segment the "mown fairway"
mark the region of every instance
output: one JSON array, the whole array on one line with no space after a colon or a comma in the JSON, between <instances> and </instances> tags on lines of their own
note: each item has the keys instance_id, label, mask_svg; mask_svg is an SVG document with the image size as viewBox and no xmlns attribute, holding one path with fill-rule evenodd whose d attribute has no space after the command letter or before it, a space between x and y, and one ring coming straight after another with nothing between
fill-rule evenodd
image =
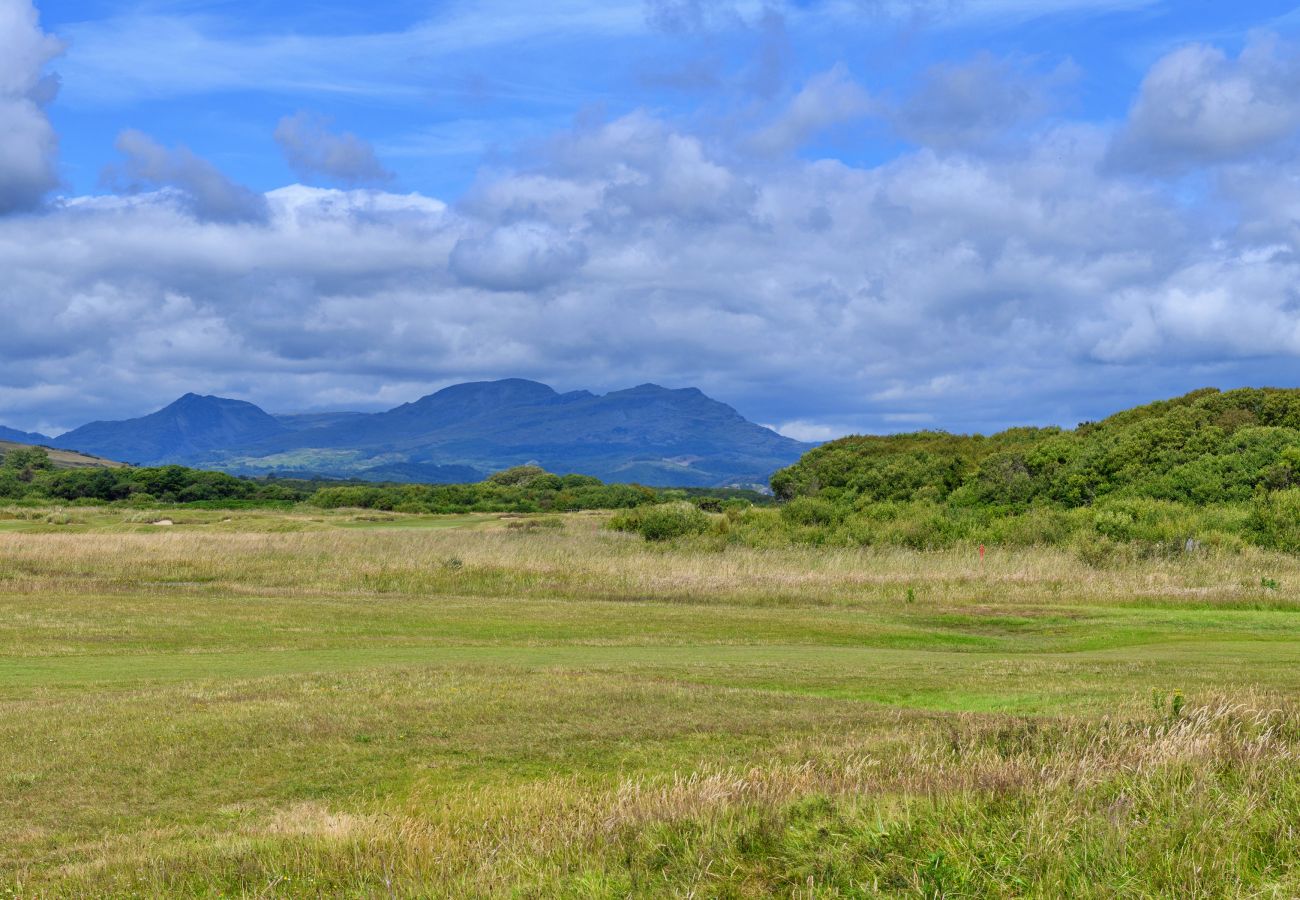
<instances>
[{"instance_id":1,"label":"mown fairway","mask_svg":"<svg viewBox=\"0 0 1300 900\"><path fill-rule=\"evenodd\" d=\"M982 567L971 548L932 553L801 549L761 551L707 543L658 546L602 529L600 515L569 515L559 529L484 514L441 518L349 513L56 511L10 510L0 520L0 895L495 896L1300 896L1300 562L1278 554L1199 555L1098 570L1059 550L991 552Z\"/></svg>"}]
</instances>

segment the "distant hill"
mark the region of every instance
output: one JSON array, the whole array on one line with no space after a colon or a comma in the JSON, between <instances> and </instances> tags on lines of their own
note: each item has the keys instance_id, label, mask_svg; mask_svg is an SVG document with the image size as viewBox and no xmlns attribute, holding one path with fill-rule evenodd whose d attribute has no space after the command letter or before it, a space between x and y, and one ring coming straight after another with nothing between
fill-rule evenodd
<instances>
[{"instance_id":1,"label":"distant hill","mask_svg":"<svg viewBox=\"0 0 1300 900\"><path fill-rule=\"evenodd\" d=\"M24 432L0 425L0 441L14 442L20 444L39 445L48 444L51 438L43 434L31 432Z\"/></svg>"},{"instance_id":2,"label":"distant hill","mask_svg":"<svg viewBox=\"0 0 1300 900\"><path fill-rule=\"evenodd\" d=\"M772 472L795 461L810 447L747 420L730 407L692 388L673 390L650 384L599 396L583 390L561 394L546 385L521 378L458 384L381 413L319 413L271 416L251 403L190 394L152 415L126 421L92 423L58 437L53 444L145 464L179 463L251 475L305 473L373 480L403 480L446 483L473 481L510 466L534 463L556 473L583 473L606 480L677 486L765 486Z\"/></svg>"},{"instance_id":3,"label":"distant hill","mask_svg":"<svg viewBox=\"0 0 1300 900\"><path fill-rule=\"evenodd\" d=\"M55 468L64 469L87 468L126 468L124 463L76 452L45 447L39 447L45 450ZM34 445L28 443L0 440L0 458L16 450L32 449Z\"/></svg>"}]
</instances>

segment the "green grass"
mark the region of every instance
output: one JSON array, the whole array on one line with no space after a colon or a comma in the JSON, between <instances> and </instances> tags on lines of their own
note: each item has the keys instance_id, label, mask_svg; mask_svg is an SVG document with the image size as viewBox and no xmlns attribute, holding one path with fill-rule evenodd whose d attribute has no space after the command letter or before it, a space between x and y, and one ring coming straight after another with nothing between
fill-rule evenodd
<instances>
[{"instance_id":1,"label":"green grass","mask_svg":"<svg viewBox=\"0 0 1300 900\"><path fill-rule=\"evenodd\" d=\"M603 529L601 515L565 516L565 528L513 529L499 516L426 517L338 512L74 510L11 510L0 535L0 896L359 896L1294 896L1300 893L1300 707L1299 560L1256 552L1093 568L1056 549L992 553L982 568L970 552L719 549L706 542L654 545Z\"/></svg>"}]
</instances>

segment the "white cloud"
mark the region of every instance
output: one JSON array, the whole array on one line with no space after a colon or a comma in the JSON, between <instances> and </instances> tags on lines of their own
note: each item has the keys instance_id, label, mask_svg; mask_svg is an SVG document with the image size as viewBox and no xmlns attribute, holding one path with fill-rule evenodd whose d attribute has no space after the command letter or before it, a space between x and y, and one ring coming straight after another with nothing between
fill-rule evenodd
<instances>
[{"instance_id":1,"label":"white cloud","mask_svg":"<svg viewBox=\"0 0 1300 900\"><path fill-rule=\"evenodd\" d=\"M274 136L291 167L299 177L308 180L319 177L352 186L381 184L392 180L393 174L382 166L369 143L351 132L338 133L330 132L327 119L304 112L299 112L279 120Z\"/></svg>"},{"instance_id":2,"label":"white cloud","mask_svg":"<svg viewBox=\"0 0 1300 900\"><path fill-rule=\"evenodd\" d=\"M847 434L850 430L828 424L798 420L793 420L777 425L765 425L781 434L799 441L810 442L825 442Z\"/></svg>"},{"instance_id":3,"label":"white cloud","mask_svg":"<svg viewBox=\"0 0 1300 900\"><path fill-rule=\"evenodd\" d=\"M141 132L127 129L118 136L115 147L125 157L121 163L106 170L105 179L119 190L130 191L168 185L177 189L176 199L200 219L225 222L253 222L265 220L267 214L265 198L260 194L233 182L212 164L183 146L169 150Z\"/></svg>"},{"instance_id":4,"label":"white cloud","mask_svg":"<svg viewBox=\"0 0 1300 900\"><path fill-rule=\"evenodd\" d=\"M165 192L76 201L24 222L0 223L0 268L16 274L0 291L8 328L0 336L0 382L75 385L66 424L95 415L137 413L184 390L235 393L281 409L316 406L318 396L416 396L432 384L458 378L527 375L568 387L612 388L649 380L695 385L806 438L825 428L880 430L929 421L948 426L1020 419L1103 363L1155 367L1187 357L1224 362L1268 353L1300 355L1284 327L1298 274L1288 256L1219 239L1218 266L1193 262L1212 248L1181 224L1182 209L1155 192L1097 170L1107 142L1091 129L1057 128L1014 158L980 159L920 151L873 169L792 160L752 170L663 121L641 112L558 139L534 169L485 181L459 211L419 196L292 187L268 195L262 227L193 217ZM48 394L9 395L11 425L43 423Z\"/></svg>"},{"instance_id":5,"label":"white cloud","mask_svg":"<svg viewBox=\"0 0 1300 900\"><path fill-rule=\"evenodd\" d=\"M1300 261L1289 249L1268 246L1234 251L1220 250L1177 270L1161 283L1141 291L1127 290L1114 299L1106 335L1096 344L1095 355L1108 362L1129 362L1155 357L1193 360L1209 358L1300 357Z\"/></svg>"},{"instance_id":6,"label":"white cloud","mask_svg":"<svg viewBox=\"0 0 1300 900\"><path fill-rule=\"evenodd\" d=\"M771 154L785 153L795 149L825 129L862 118L878 109L865 89L855 81L843 64L838 64L830 69L811 78L774 121L753 136L751 143L759 152Z\"/></svg>"},{"instance_id":7,"label":"white cloud","mask_svg":"<svg viewBox=\"0 0 1300 900\"><path fill-rule=\"evenodd\" d=\"M1272 37L1256 37L1235 60L1216 47L1196 43L1176 50L1159 60L1145 78L1112 153L1114 163L1125 167L1175 174L1195 166L1243 159L1294 136L1300 125L1300 60L1295 47L1284 45Z\"/></svg>"},{"instance_id":8,"label":"white cloud","mask_svg":"<svg viewBox=\"0 0 1300 900\"><path fill-rule=\"evenodd\" d=\"M63 51L62 43L40 29L36 9L29 0L0 0L0 214L35 207L46 193L59 183L56 168L57 137L43 108L58 91L58 79L44 73L45 66Z\"/></svg>"},{"instance_id":9,"label":"white cloud","mask_svg":"<svg viewBox=\"0 0 1300 900\"><path fill-rule=\"evenodd\" d=\"M575 272L585 262L587 255L586 247L579 241L542 223L516 223L491 229L486 235L462 238L454 245L450 258L450 271L465 284L497 291L535 291L561 281Z\"/></svg>"}]
</instances>

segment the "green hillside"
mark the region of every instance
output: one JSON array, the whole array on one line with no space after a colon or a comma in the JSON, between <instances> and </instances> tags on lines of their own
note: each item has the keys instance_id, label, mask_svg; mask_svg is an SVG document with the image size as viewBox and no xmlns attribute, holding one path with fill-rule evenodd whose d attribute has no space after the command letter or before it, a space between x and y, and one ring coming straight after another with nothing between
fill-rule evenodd
<instances>
[{"instance_id":1,"label":"green hillside","mask_svg":"<svg viewBox=\"0 0 1300 900\"><path fill-rule=\"evenodd\" d=\"M962 540L1054 542L1084 532L1123 542L1169 543L1241 541L1300 551L1300 389L1245 389L1223 392L1208 388L1178 398L1137 407L1076 428L1016 428L988 436L924 432L900 435L848 437L820 446L772 478L773 489L786 503L785 523L811 539L864 543L879 539L921 546L936 546Z\"/></svg>"}]
</instances>

